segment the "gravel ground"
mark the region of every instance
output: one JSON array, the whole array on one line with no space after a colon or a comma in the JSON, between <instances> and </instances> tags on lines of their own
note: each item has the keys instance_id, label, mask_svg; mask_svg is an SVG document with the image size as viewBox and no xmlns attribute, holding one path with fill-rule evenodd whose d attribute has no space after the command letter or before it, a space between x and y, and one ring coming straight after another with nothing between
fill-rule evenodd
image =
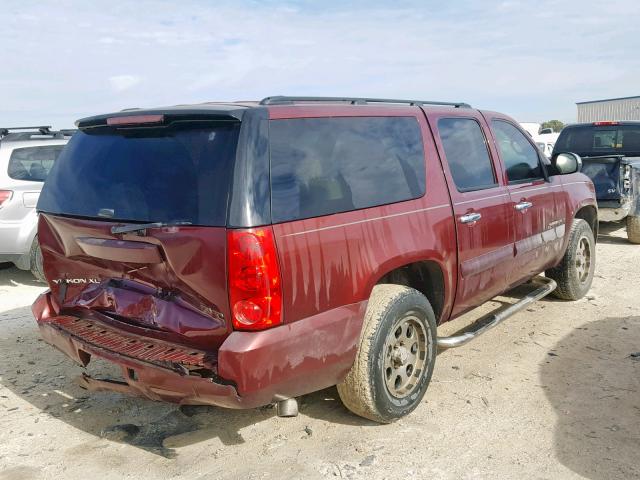
<instances>
[{"instance_id":1,"label":"gravel ground","mask_svg":"<svg viewBox=\"0 0 640 480\"><path fill-rule=\"evenodd\" d=\"M623 229L609 225L599 238L596 278L589 296L572 304L545 298L467 346L439 354L431 386L421 406L410 416L394 424L380 426L351 415L339 402L335 387L301 398L301 414L296 418L277 418L273 407L239 412L210 407L179 407L107 393L88 394L72 382L83 370L40 340L29 306L43 288L27 274L12 268L0 272L0 480L113 478L266 479L306 478L393 479L403 478L462 479L490 478L617 479L640 478L640 247L625 242ZM473 319L468 315L446 326L446 331L456 330ZM107 373L111 366L92 362L88 369Z\"/></svg>"}]
</instances>

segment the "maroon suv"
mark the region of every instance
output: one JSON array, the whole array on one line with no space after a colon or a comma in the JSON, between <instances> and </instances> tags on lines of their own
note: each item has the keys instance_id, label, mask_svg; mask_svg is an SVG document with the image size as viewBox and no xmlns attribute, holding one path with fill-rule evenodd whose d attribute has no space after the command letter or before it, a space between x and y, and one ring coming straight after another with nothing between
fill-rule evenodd
<instances>
[{"instance_id":1,"label":"maroon suv","mask_svg":"<svg viewBox=\"0 0 640 480\"><path fill-rule=\"evenodd\" d=\"M548 162L514 120L498 113L475 110L466 104L353 98L271 97L259 102L220 103L125 111L83 119L46 181L39 202L39 235L49 289L32 307L45 340L85 367L93 354L122 366L123 378L118 381L82 376L80 384L91 391L112 390L184 404L209 404L247 409L276 402L284 414L296 411L294 397L337 384L343 403L355 413L384 423L406 415L419 404L431 379L438 347L459 346L525 305L551 292L564 299L579 299L589 290L594 272L597 211L593 183L579 171L579 157L565 152ZM542 273L532 283L532 291L515 305L490 316L476 328L451 337L437 337L437 326Z\"/></svg>"}]
</instances>

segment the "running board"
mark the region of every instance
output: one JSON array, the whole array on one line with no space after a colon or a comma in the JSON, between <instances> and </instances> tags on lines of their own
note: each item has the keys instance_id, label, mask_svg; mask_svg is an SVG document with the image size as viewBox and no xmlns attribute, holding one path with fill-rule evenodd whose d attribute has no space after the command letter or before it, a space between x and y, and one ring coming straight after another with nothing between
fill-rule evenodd
<instances>
[{"instance_id":1,"label":"running board","mask_svg":"<svg viewBox=\"0 0 640 480\"><path fill-rule=\"evenodd\" d=\"M536 277L531 280L530 284L539 284L540 286L535 290L529 293L516 303L498 312L493 312L486 315L474 323L478 326L459 334L447 337L437 337L437 346L443 349L454 348L464 345L489 330L498 325L503 321L521 310L532 303L544 297L553 291L557 285L554 280L544 277Z\"/></svg>"}]
</instances>

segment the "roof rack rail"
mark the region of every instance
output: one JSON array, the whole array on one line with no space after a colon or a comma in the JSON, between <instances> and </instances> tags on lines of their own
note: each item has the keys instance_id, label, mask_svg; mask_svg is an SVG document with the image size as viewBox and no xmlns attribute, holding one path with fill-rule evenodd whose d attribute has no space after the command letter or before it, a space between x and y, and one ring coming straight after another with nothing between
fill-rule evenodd
<instances>
[{"instance_id":1,"label":"roof rack rail","mask_svg":"<svg viewBox=\"0 0 640 480\"><path fill-rule=\"evenodd\" d=\"M297 102L329 102L327 103L341 102L348 103L352 105L361 105L381 103L392 104L407 104L412 106L433 105L452 106L456 108L472 108L469 104L461 102L447 102L423 100L391 99L359 97L338 97L304 96L271 96L262 99L259 105L274 105L291 104Z\"/></svg>"},{"instance_id":2,"label":"roof rack rail","mask_svg":"<svg viewBox=\"0 0 640 480\"><path fill-rule=\"evenodd\" d=\"M39 133L44 135L49 134L52 127L50 126L32 126L28 127L0 127L0 136L7 135L10 131L23 130L37 130Z\"/></svg>"},{"instance_id":3,"label":"roof rack rail","mask_svg":"<svg viewBox=\"0 0 640 480\"><path fill-rule=\"evenodd\" d=\"M0 140L5 141L16 141L35 140L41 138L38 136L44 136L51 137L54 139L63 139L71 136L78 130L74 129L68 129L52 130L50 126L38 126L34 127L0 127Z\"/></svg>"}]
</instances>

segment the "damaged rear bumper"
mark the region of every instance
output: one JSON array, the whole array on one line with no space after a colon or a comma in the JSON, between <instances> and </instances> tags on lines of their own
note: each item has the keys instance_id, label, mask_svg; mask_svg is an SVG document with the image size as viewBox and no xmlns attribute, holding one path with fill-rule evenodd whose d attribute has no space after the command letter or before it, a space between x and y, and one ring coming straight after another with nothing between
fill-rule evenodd
<instances>
[{"instance_id":1,"label":"damaged rear bumper","mask_svg":"<svg viewBox=\"0 0 640 480\"><path fill-rule=\"evenodd\" d=\"M624 199L621 201L602 201L598 202L598 219L602 222L616 222L625 219L628 215L633 214L632 208L634 203L629 199Z\"/></svg>"},{"instance_id":2,"label":"damaged rear bumper","mask_svg":"<svg viewBox=\"0 0 640 480\"><path fill-rule=\"evenodd\" d=\"M181 404L206 404L232 408L253 408L325 388L340 383L349 370L354 360L366 302L345 306L290 324L259 332L232 332L217 352L205 352L130 334L98 320L56 313L48 291L36 300L32 307L43 339L82 366L86 366L94 354L121 367L123 380L97 379L84 375L78 379L78 384L91 391L112 391Z\"/></svg>"}]
</instances>

